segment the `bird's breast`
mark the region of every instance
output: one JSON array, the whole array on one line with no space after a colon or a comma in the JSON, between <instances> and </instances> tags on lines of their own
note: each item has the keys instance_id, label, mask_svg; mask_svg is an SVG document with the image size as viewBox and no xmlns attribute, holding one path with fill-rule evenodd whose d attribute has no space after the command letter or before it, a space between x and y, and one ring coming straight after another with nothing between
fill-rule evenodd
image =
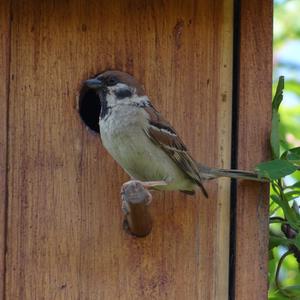
<instances>
[{"instance_id":1,"label":"bird's breast","mask_svg":"<svg viewBox=\"0 0 300 300\"><path fill-rule=\"evenodd\" d=\"M158 146L151 141L144 131L147 125L147 118L142 113L144 112L140 108L125 110L119 108L112 110L110 117L104 120L100 120L100 130L102 142L104 146L115 160L119 163L128 174L134 178L142 181L163 180L169 183L164 189L177 189L188 190L193 189L193 185L183 172L179 169L172 159Z\"/></svg>"},{"instance_id":2,"label":"bird's breast","mask_svg":"<svg viewBox=\"0 0 300 300\"><path fill-rule=\"evenodd\" d=\"M147 121L146 117L141 110L136 107L128 107L124 105L119 105L111 108L110 114L104 118L100 118L99 124L100 128L101 137L104 138L107 136L107 138L112 139L114 138L131 130L138 128L142 129L146 125L146 121Z\"/></svg>"}]
</instances>

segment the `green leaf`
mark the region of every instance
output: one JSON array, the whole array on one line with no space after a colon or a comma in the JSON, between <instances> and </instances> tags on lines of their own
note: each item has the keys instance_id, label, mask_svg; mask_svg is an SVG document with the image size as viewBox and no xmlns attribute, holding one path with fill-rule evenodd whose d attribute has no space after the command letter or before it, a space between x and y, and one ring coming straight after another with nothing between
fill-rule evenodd
<instances>
[{"instance_id":1,"label":"green leaf","mask_svg":"<svg viewBox=\"0 0 300 300\"><path fill-rule=\"evenodd\" d=\"M298 169L292 163L286 160L274 159L276 160L273 160L261 163L256 166L256 172L257 170L259 176L263 178L267 178L271 180L274 180L279 179L288 175L296 171Z\"/></svg>"},{"instance_id":2,"label":"green leaf","mask_svg":"<svg viewBox=\"0 0 300 300\"><path fill-rule=\"evenodd\" d=\"M300 285L292 285L294 286L290 286L282 288L281 289L281 290L289 294L290 295L290 299L299 299L298 296L300 296ZM297 298L293 298L295 297L297 296Z\"/></svg>"},{"instance_id":3,"label":"green leaf","mask_svg":"<svg viewBox=\"0 0 300 300\"><path fill-rule=\"evenodd\" d=\"M281 203L281 199L278 195L272 194L274 195L270 195L271 199L277 204L280 205Z\"/></svg>"},{"instance_id":4,"label":"green leaf","mask_svg":"<svg viewBox=\"0 0 300 300\"><path fill-rule=\"evenodd\" d=\"M284 76L280 76L278 82L276 91L273 99L272 106L272 123L271 136L270 140L273 157L274 158L279 158L280 154L280 134L279 127L280 119L278 111L280 105L283 99L284 80Z\"/></svg>"},{"instance_id":5,"label":"green leaf","mask_svg":"<svg viewBox=\"0 0 300 300\"><path fill-rule=\"evenodd\" d=\"M270 221L269 219L269 224L288 224L288 222L284 220L276 219L271 219Z\"/></svg>"},{"instance_id":6,"label":"green leaf","mask_svg":"<svg viewBox=\"0 0 300 300\"><path fill-rule=\"evenodd\" d=\"M296 247L300 250L300 235L299 232L294 240L294 243Z\"/></svg>"},{"instance_id":7,"label":"green leaf","mask_svg":"<svg viewBox=\"0 0 300 300\"><path fill-rule=\"evenodd\" d=\"M268 297L268 300L288 300L292 299L279 294L278 294Z\"/></svg>"},{"instance_id":8,"label":"green leaf","mask_svg":"<svg viewBox=\"0 0 300 300\"><path fill-rule=\"evenodd\" d=\"M269 250L268 255L269 260L268 258L269 262L270 263L272 263L270 262L274 260L274 255L272 250Z\"/></svg>"},{"instance_id":9,"label":"green leaf","mask_svg":"<svg viewBox=\"0 0 300 300\"><path fill-rule=\"evenodd\" d=\"M278 189L278 195L273 194L272 196L271 194L271 199L277 204L280 206L283 212L285 217L290 225L294 228L299 228L300 225L299 218L296 212L293 208L290 207L288 200L285 196L285 195L279 186L276 187L275 183L273 181L272 186L274 191L277 191Z\"/></svg>"},{"instance_id":10,"label":"green leaf","mask_svg":"<svg viewBox=\"0 0 300 300\"><path fill-rule=\"evenodd\" d=\"M294 191L286 192L285 193L285 197L286 197L288 201L298 198L300 195L300 191L298 190L292 190Z\"/></svg>"},{"instance_id":11,"label":"green leaf","mask_svg":"<svg viewBox=\"0 0 300 300\"><path fill-rule=\"evenodd\" d=\"M297 182L292 185L288 186L285 187L285 189L293 189L300 188L300 181Z\"/></svg>"},{"instance_id":12,"label":"green leaf","mask_svg":"<svg viewBox=\"0 0 300 300\"><path fill-rule=\"evenodd\" d=\"M282 154L281 159L283 159L287 160L296 164L300 164L300 147L295 147L297 148L293 148L286 151Z\"/></svg>"},{"instance_id":13,"label":"green leaf","mask_svg":"<svg viewBox=\"0 0 300 300\"><path fill-rule=\"evenodd\" d=\"M300 216L299 208L298 203L294 200L292 207L294 211L295 211L298 216Z\"/></svg>"},{"instance_id":14,"label":"green leaf","mask_svg":"<svg viewBox=\"0 0 300 300\"><path fill-rule=\"evenodd\" d=\"M280 119L279 114L277 110L273 109L272 118L272 122L271 137L270 139L273 158L279 158L280 154L280 138L279 127Z\"/></svg>"},{"instance_id":15,"label":"green leaf","mask_svg":"<svg viewBox=\"0 0 300 300\"><path fill-rule=\"evenodd\" d=\"M275 247L282 245L287 246L287 247L293 244L289 239L278 236L271 232L270 231L269 238L269 250L273 249Z\"/></svg>"},{"instance_id":16,"label":"green leaf","mask_svg":"<svg viewBox=\"0 0 300 300\"><path fill-rule=\"evenodd\" d=\"M277 88L273 99L272 106L273 110L278 111L280 105L283 99L284 80L284 76L280 76L279 79L277 86Z\"/></svg>"}]
</instances>

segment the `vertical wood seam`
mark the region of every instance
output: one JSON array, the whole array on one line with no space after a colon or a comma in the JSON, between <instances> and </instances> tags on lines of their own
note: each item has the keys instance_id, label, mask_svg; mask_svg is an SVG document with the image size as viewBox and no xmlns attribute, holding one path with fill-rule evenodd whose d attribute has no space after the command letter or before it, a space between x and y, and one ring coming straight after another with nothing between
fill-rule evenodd
<instances>
[{"instance_id":1,"label":"vertical wood seam","mask_svg":"<svg viewBox=\"0 0 300 300\"><path fill-rule=\"evenodd\" d=\"M10 107L9 103L10 97L10 88L11 66L11 52L12 40L11 36L12 28L11 29L12 23L12 1L9 1L8 8L8 24L7 45L8 47L5 54L7 57L7 62L5 67L6 79L6 113L5 111L6 119L6 136L5 141L6 145L5 150L6 151L5 156L5 165L4 192L5 192L3 208L4 208L4 213L3 236L3 242L4 240L3 249L3 255L2 259L3 269L2 287L3 287L2 295L2 299L5 300L6 298L6 262L8 227L8 198L9 200L8 194L8 190L9 157L9 123Z\"/></svg>"},{"instance_id":2,"label":"vertical wood seam","mask_svg":"<svg viewBox=\"0 0 300 300\"><path fill-rule=\"evenodd\" d=\"M232 133L231 140L232 146L231 169L237 169L238 145L238 127L239 121L238 116L239 97L238 99L239 91L239 60L240 62L239 48L240 30L239 32L240 20L240 0L233 0L233 15L233 57L236 59L233 59L233 69L232 84L233 88L232 101ZM231 183L230 223L230 239L229 262L229 281L228 300L234 300L235 296L235 266L236 244L236 213L237 191L237 185L236 180L232 180Z\"/></svg>"}]
</instances>

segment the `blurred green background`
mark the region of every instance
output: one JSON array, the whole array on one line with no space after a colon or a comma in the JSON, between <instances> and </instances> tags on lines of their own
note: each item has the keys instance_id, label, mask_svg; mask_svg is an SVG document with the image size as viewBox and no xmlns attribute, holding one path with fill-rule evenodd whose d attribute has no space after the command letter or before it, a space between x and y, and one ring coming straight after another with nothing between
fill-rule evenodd
<instances>
[{"instance_id":1,"label":"blurred green background","mask_svg":"<svg viewBox=\"0 0 300 300\"><path fill-rule=\"evenodd\" d=\"M273 83L273 89L275 89L280 75L285 76L285 87L283 101L279 110L281 123L280 130L282 141L281 146L283 151L289 148L300 146L300 0L274 0L274 42L273 46L274 60ZM292 299L300 299L300 277L299 266L295 258L291 255L287 256L284 261L278 277L281 287L290 287L296 291L289 296L285 295L278 290L274 282L275 276L275 270L280 258L287 250L284 246L280 246L273 249L270 254L269 267L269 299L275 300ZM286 184L291 184L300 180L300 172L296 172L293 176L287 176L285 179ZM275 224L270 226L271 231L281 235L280 225ZM272 214L272 208L273 204L271 200L270 205L270 214L273 216L282 216L282 210L277 210ZM300 204L299 198L297 201Z\"/></svg>"}]
</instances>

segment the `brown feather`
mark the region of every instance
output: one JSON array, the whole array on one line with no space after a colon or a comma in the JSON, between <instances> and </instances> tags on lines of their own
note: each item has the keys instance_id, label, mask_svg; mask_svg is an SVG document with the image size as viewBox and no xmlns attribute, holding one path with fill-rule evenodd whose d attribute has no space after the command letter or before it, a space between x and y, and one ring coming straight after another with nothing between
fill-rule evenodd
<instances>
[{"instance_id":1,"label":"brown feather","mask_svg":"<svg viewBox=\"0 0 300 300\"><path fill-rule=\"evenodd\" d=\"M127 73L115 70L109 70L102 73L101 72L101 77L106 78L112 77L113 76L115 77L121 82L136 89L136 92L138 96L144 96L145 94L145 92L141 84L132 76Z\"/></svg>"},{"instance_id":2,"label":"brown feather","mask_svg":"<svg viewBox=\"0 0 300 300\"><path fill-rule=\"evenodd\" d=\"M198 167L197 163L191 156L188 152L186 147L172 126L162 117L160 113L155 110L155 108L150 106L144 108L149 116L149 126L146 131L146 134L166 152L169 156L181 169L189 177L201 188L205 196L207 197L207 193L203 186L201 182L202 180Z\"/></svg>"}]
</instances>

